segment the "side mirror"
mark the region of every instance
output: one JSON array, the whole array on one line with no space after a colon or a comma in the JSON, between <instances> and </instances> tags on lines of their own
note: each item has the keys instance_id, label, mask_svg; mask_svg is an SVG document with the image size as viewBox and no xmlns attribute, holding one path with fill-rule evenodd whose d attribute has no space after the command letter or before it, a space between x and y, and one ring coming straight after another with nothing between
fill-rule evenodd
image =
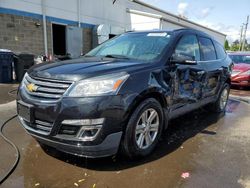
<instances>
[{"instance_id":1,"label":"side mirror","mask_svg":"<svg viewBox=\"0 0 250 188\"><path fill-rule=\"evenodd\" d=\"M197 64L197 61L195 61L195 57L188 54L180 53L174 53L170 59L171 64L172 63L179 64L189 65L193 65Z\"/></svg>"}]
</instances>

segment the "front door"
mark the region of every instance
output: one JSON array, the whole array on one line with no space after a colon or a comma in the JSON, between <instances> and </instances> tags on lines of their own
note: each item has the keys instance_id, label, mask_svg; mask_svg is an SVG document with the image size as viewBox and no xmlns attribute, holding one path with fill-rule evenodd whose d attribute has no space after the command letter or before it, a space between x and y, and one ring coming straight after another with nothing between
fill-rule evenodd
<instances>
[{"instance_id":1,"label":"front door","mask_svg":"<svg viewBox=\"0 0 250 188\"><path fill-rule=\"evenodd\" d=\"M172 77L174 88L172 91L172 98L173 104L171 110L175 110L189 104L195 103L202 98L202 91L205 80L205 75L206 73L202 63L200 63L200 53L199 44L196 35L192 34L188 34L182 36L177 44L173 54L180 54L192 57L197 63L193 65L189 65L177 64L171 66L174 67L170 70L174 73L171 75L175 75Z\"/></svg>"}]
</instances>

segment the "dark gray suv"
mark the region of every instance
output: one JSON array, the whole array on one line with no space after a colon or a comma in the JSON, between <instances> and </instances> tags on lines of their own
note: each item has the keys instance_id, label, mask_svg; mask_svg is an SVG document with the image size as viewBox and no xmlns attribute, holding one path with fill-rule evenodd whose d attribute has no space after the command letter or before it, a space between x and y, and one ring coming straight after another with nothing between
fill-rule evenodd
<instances>
[{"instance_id":1,"label":"dark gray suv","mask_svg":"<svg viewBox=\"0 0 250 188\"><path fill-rule=\"evenodd\" d=\"M180 30L168 31L129 32L112 39L102 44L83 57L78 59L52 63L47 63L34 66L26 74L19 88L17 103L18 116L23 127L41 143L71 154L90 157L101 157L116 154L119 148L126 155L130 157L142 157L151 153L157 144L163 130L167 128L169 120L205 105L210 105L210 109L216 112L223 112L227 103L230 85L230 76L232 69L232 62L220 44L215 40L206 34L192 29L178 29Z\"/></svg>"}]
</instances>

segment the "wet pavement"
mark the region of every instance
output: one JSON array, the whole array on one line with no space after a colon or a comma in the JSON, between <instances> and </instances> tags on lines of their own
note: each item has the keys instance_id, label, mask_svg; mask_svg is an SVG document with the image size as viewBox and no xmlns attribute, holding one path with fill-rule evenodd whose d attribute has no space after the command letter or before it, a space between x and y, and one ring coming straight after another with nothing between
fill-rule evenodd
<instances>
[{"instance_id":1,"label":"wet pavement","mask_svg":"<svg viewBox=\"0 0 250 188\"><path fill-rule=\"evenodd\" d=\"M13 101L13 96L15 96L17 87L18 87L18 84L1 84L0 82L0 104L8 103L9 102Z\"/></svg>"},{"instance_id":2,"label":"wet pavement","mask_svg":"<svg viewBox=\"0 0 250 188\"><path fill-rule=\"evenodd\" d=\"M232 88L231 89L231 95L233 95L245 97L250 97L250 88L246 88L238 89L234 87Z\"/></svg>"},{"instance_id":3,"label":"wet pavement","mask_svg":"<svg viewBox=\"0 0 250 188\"><path fill-rule=\"evenodd\" d=\"M21 127L16 119L10 121L4 131L5 135L18 145L21 155L21 159L15 171L1 186L5 188L14 187L87 187L91 188L96 187L112 188L123 187L141 187L145 188L154 187L160 188L185 187L250 187L250 115L250 104L234 99L230 99L227 108L226 114L213 114L203 109L190 113L171 122L169 127L163 136L154 153L145 159L134 161L130 161L120 156L112 157L101 159L86 159L62 153L46 147L42 147L30 136ZM14 150L0 138L0 177L5 172L12 163L15 158ZM15 102L9 102L9 96L7 101L0 104L0 123L7 119L15 114ZM6 97L7 93L1 95L2 100ZM250 95L250 90L245 92Z\"/></svg>"}]
</instances>

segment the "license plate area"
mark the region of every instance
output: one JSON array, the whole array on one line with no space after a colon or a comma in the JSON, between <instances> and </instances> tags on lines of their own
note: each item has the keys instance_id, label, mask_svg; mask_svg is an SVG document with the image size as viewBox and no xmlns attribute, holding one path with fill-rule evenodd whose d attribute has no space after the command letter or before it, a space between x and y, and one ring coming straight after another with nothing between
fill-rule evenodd
<instances>
[{"instance_id":1,"label":"license plate area","mask_svg":"<svg viewBox=\"0 0 250 188\"><path fill-rule=\"evenodd\" d=\"M33 123L34 121L34 110L33 106L25 103L21 101L18 101L17 104L17 111L18 115L26 121L30 123Z\"/></svg>"}]
</instances>

